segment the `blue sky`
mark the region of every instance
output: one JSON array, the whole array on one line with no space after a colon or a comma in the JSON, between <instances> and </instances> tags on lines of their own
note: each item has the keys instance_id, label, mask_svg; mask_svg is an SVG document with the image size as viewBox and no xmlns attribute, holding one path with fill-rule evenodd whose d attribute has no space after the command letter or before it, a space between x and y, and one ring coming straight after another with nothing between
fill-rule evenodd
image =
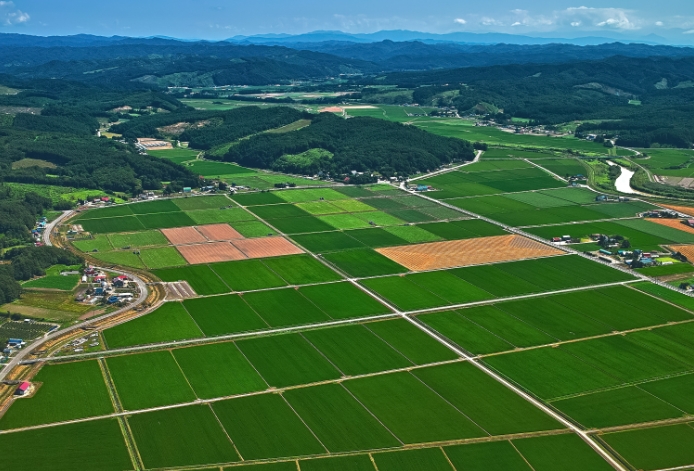
<instances>
[{"instance_id":1,"label":"blue sky","mask_svg":"<svg viewBox=\"0 0 694 471\"><path fill-rule=\"evenodd\" d=\"M0 0L0 31L42 35L89 34L140 36L163 35L182 38L222 39L237 35L248 35L262 33L299 33L317 30L341 30L349 32L371 32L386 29L406 29L431 32L499 32L557 37L601 36L638 38L651 34L661 35L676 43L694 42L694 8L692 0L624 0L602 1L578 0L492 0L471 2L467 0L353 0L336 2L328 0L117 0L113 1L83 0Z\"/></svg>"}]
</instances>

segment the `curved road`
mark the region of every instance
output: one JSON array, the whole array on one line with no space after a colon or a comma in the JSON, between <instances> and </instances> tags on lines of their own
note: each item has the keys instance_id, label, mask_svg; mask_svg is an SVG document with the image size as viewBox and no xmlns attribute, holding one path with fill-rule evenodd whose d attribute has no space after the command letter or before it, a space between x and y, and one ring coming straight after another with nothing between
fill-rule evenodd
<instances>
[{"instance_id":1,"label":"curved road","mask_svg":"<svg viewBox=\"0 0 694 471\"><path fill-rule=\"evenodd\" d=\"M145 301L149 294L149 290L146 283L134 274L118 270L110 269L108 271L119 274L126 275L138 285L140 295L135 302L128 305L116 311L86 320L86 321L49 333L35 340L27 345L6 363L4 367L0 372L0 381L3 381L9 372L23 361L26 356L37 347L41 344L45 342L90 325L91 324L128 311L134 309ZM50 236L55 227L62 221L73 213L73 211L65 211L62 215L48 225L44 231L43 236L44 243L49 246L52 246Z\"/></svg>"}]
</instances>

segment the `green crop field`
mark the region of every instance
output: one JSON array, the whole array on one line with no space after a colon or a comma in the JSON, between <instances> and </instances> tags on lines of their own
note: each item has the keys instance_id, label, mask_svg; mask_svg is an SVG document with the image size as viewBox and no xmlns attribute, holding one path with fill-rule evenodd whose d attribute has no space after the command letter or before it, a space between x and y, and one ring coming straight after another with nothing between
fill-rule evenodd
<instances>
[{"instance_id":1,"label":"green crop field","mask_svg":"<svg viewBox=\"0 0 694 471\"><path fill-rule=\"evenodd\" d=\"M694 428L689 424L674 425L648 428L612 433L601 435L602 439L620 455L636 468L646 471L684 467L688 467L694 464Z\"/></svg>"},{"instance_id":2,"label":"green crop field","mask_svg":"<svg viewBox=\"0 0 694 471\"><path fill-rule=\"evenodd\" d=\"M577 471L591 470L600 471L609 471L614 469L596 453L578 436L574 434L557 435L516 440L512 442L516 448L536 471L550 471L554 470Z\"/></svg>"},{"instance_id":3,"label":"green crop field","mask_svg":"<svg viewBox=\"0 0 694 471\"><path fill-rule=\"evenodd\" d=\"M443 452L440 448L426 448L424 449L417 449L398 452L384 453L373 454L373 458L379 471L415 471L419 470L438 471L449 471L452 469L450 464Z\"/></svg>"},{"instance_id":4,"label":"green crop field","mask_svg":"<svg viewBox=\"0 0 694 471\"><path fill-rule=\"evenodd\" d=\"M491 299L494 297L489 293L446 271L435 271L437 272L418 273L405 277L410 281L423 288L433 293L441 298L451 304L460 304Z\"/></svg>"},{"instance_id":5,"label":"green crop field","mask_svg":"<svg viewBox=\"0 0 694 471\"><path fill-rule=\"evenodd\" d=\"M95 471L121 471L133 468L117 419L108 419L63 425L58 427L45 428L3 435L0 441L0 452L3 457L3 465L11 469L25 468L30 469L46 469L47 463L50 463L50 469L57 471L71 471L75 469L75 463L89 463L89 469Z\"/></svg>"},{"instance_id":6,"label":"green crop field","mask_svg":"<svg viewBox=\"0 0 694 471\"><path fill-rule=\"evenodd\" d=\"M478 219L471 220L456 221L428 224L424 224L416 226L434 234L446 240L453 240L483 237L488 237L508 234L500 227Z\"/></svg>"},{"instance_id":7,"label":"green crop field","mask_svg":"<svg viewBox=\"0 0 694 471\"><path fill-rule=\"evenodd\" d=\"M393 277L375 278L362 280L361 284L388 300L399 308L404 311L411 311L448 305L449 303L440 297L428 290L423 288L406 278L398 276Z\"/></svg>"},{"instance_id":8,"label":"green crop field","mask_svg":"<svg viewBox=\"0 0 694 471\"><path fill-rule=\"evenodd\" d=\"M148 151L148 154L158 157L163 158L170 160L181 159L185 158L189 160L195 159L199 152L195 150L187 148L180 147L172 149L159 149L161 150L153 149Z\"/></svg>"},{"instance_id":9,"label":"green crop field","mask_svg":"<svg viewBox=\"0 0 694 471\"><path fill-rule=\"evenodd\" d=\"M287 401L330 452L338 452L355 451L369 449L379 449L399 446L398 440L380 423L342 386L338 384L331 384L315 387L292 390L285 393L284 397Z\"/></svg>"},{"instance_id":10,"label":"green crop field","mask_svg":"<svg viewBox=\"0 0 694 471\"><path fill-rule=\"evenodd\" d=\"M134 415L128 418L128 422L142 459L147 468L156 468L210 464L240 461L240 458L209 406L205 405L198 405ZM186 433L180 433L184 429Z\"/></svg>"},{"instance_id":11,"label":"green crop field","mask_svg":"<svg viewBox=\"0 0 694 471\"><path fill-rule=\"evenodd\" d=\"M296 203L321 200L330 201L347 199L349 198L345 195L332 189L325 188L323 189L293 190L280 191L276 193L279 198L287 202Z\"/></svg>"},{"instance_id":12,"label":"green crop field","mask_svg":"<svg viewBox=\"0 0 694 471\"><path fill-rule=\"evenodd\" d=\"M390 313L389 309L355 286L348 282L326 284L310 286L299 289L299 292L310 301L324 312L334 319L341 319L362 317L386 314Z\"/></svg>"},{"instance_id":13,"label":"green crop field","mask_svg":"<svg viewBox=\"0 0 694 471\"><path fill-rule=\"evenodd\" d=\"M181 303L172 302L164 304L153 312L104 331L104 337L109 348L121 348L130 346L202 337L202 333L183 307Z\"/></svg>"},{"instance_id":14,"label":"green crop field","mask_svg":"<svg viewBox=\"0 0 694 471\"><path fill-rule=\"evenodd\" d=\"M444 449L445 454L456 469L474 471L532 471L532 470L517 449L508 441L494 442L446 447Z\"/></svg>"},{"instance_id":15,"label":"green crop field","mask_svg":"<svg viewBox=\"0 0 694 471\"><path fill-rule=\"evenodd\" d=\"M179 209L172 200L157 200L155 201L151 201L138 203L130 205L130 208L134 214L138 215L147 214L161 213L176 212L180 211Z\"/></svg>"},{"instance_id":16,"label":"green crop field","mask_svg":"<svg viewBox=\"0 0 694 471\"><path fill-rule=\"evenodd\" d=\"M458 358L457 354L444 346L406 320L402 319L395 319L368 323L363 325L411 361L416 364L420 365L430 363L454 360Z\"/></svg>"},{"instance_id":17,"label":"green crop field","mask_svg":"<svg viewBox=\"0 0 694 471\"><path fill-rule=\"evenodd\" d=\"M238 175L252 175L257 173L254 170L242 167L236 164L210 161L197 160L187 165L193 172L204 176L208 178L223 178L231 176L235 177Z\"/></svg>"},{"instance_id":18,"label":"green crop field","mask_svg":"<svg viewBox=\"0 0 694 471\"><path fill-rule=\"evenodd\" d=\"M341 374L320 352L299 334L287 334L279 336L259 338L239 341L237 345L251 363L270 386L279 387L284 387L340 378Z\"/></svg>"},{"instance_id":19,"label":"green crop field","mask_svg":"<svg viewBox=\"0 0 694 471\"><path fill-rule=\"evenodd\" d=\"M326 201L319 201L315 202L300 203L295 206L312 215L319 215L334 214L344 212L346 211ZM352 200L345 200L348 201L354 201Z\"/></svg>"},{"instance_id":20,"label":"green crop field","mask_svg":"<svg viewBox=\"0 0 694 471\"><path fill-rule=\"evenodd\" d=\"M323 255L325 259L352 277L362 277L386 275L408 272L408 269L402 266L373 250L364 248L364 249L347 250Z\"/></svg>"},{"instance_id":21,"label":"green crop field","mask_svg":"<svg viewBox=\"0 0 694 471\"><path fill-rule=\"evenodd\" d=\"M386 212L378 211L369 211L371 212L356 213L355 216L369 223L369 225L382 226L393 226L402 225L406 222Z\"/></svg>"},{"instance_id":22,"label":"green crop field","mask_svg":"<svg viewBox=\"0 0 694 471\"><path fill-rule=\"evenodd\" d=\"M65 276L61 275L48 275L28 281L22 284L22 288L32 288L51 289L65 291L72 291L80 281L80 275L69 275Z\"/></svg>"},{"instance_id":23,"label":"green crop field","mask_svg":"<svg viewBox=\"0 0 694 471\"><path fill-rule=\"evenodd\" d=\"M138 268L146 268L139 256L131 251L113 251L111 252L107 252L91 254L91 256L97 259L110 264Z\"/></svg>"},{"instance_id":24,"label":"green crop field","mask_svg":"<svg viewBox=\"0 0 694 471\"><path fill-rule=\"evenodd\" d=\"M232 195L231 199L243 206L251 206L273 204L283 203L286 201L279 197L277 192L261 192L259 193L253 193Z\"/></svg>"},{"instance_id":25,"label":"green crop field","mask_svg":"<svg viewBox=\"0 0 694 471\"><path fill-rule=\"evenodd\" d=\"M234 343L218 343L201 346L178 349L172 351L178 364L198 397L206 399L229 396L263 390L267 388L267 384L245 358Z\"/></svg>"},{"instance_id":26,"label":"green crop field","mask_svg":"<svg viewBox=\"0 0 694 471\"><path fill-rule=\"evenodd\" d=\"M577 422L588 428L599 428L677 418L682 416L682 411L636 387L625 388L590 394L553 402L552 405Z\"/></svg>"},{"instance_id":27,"label":"green crop field","mask_svg":"<svg viewBox=\"0 0 694 471\"><path fill-rule=\"evenodd\" d=\"M258 330L268 328L268 324L255 313L244 301L240 296L233 295L229 296L220 296L185 300L183 304L195 323L206 336L216 336L234 333Z\"/></svg>"},{"instance_id":28,"label":"green crop field","mask_svg":"<svg viewBox=\"0 0 694 471\"><path fill-rule=\"evenodd\" d=\"M485 432L433 391L409 373L397 373L348 381L342 384L393 433L404 443L418 443L428 441L450 440L486 436Z\"/></svg>"},{"instance_id":29,"label":"green crop field","mask_svg":"<svg viewBox=\"0 0 694 471\"><path fill-rule=\"evenodd\" d=\"M331 204L336 207L346 212L353 212L351 213L360 212L373 211L377 208L375 208L366 203L370 201L368 199L367 202L357 200L348 199L344 200L337 200L332 202Z\"/></svg>"},{"instance_id":30,"label":"green crop field","mask_svg":"<svg viewBox=\"0 0 694 471\"><path fill-rule=\"evenodd\" d=\"M300 245L315 253L319 253L365 247L362 243L342 232L328 232L322 233L299 235L293 236L292 239Z\"/></svg>"},{"instance_id":31,"label":"green crop field","mask_svg":"<svg viewBox=\"0 0 694 471\"><path fill-rule=\"evenodd\" d=\"M368 229L365 229L346 231L346 234L355 239L359 242L368 247L376 248L381 247L404 245L408 245L406 241L388 232L382 228L372 228Z\"/></svg>"},{"instance_id":32,"label":"green crop field","mask_svg":"<svg viewBox=\"0 0 694 471\"><path fill-rule=\"evenodd\" d=\"M135 410L194 401L196 397L169 350L154 352L127 355L107 358L106 362L122 405L125 410Z\"/></svg>"},{"instance_id":33,"label":"green crop field","mask_svg":"<svg viewBox=\"0 0 694 471\"><path fill-rule=\"evenodd\" d=\"M335 281L342 279L341 276L314 258L308 255L297 255L293 256L269 258L262 261L264 264L288 283L292 285L310 284L315 283Z\"/></svg>"},{"instance_id":34,"label":"green crop field","mask_svg":"<svg viewBox=\"0 0 694 471\"><path fill-rule=\"evenodd\" d=\"M429 242L442 241L441 237L418 226L391 226L384 229L388 232L411 244Z\"/></svg>"},{"instance_id":35,"label":"green crop field","mask_svg":"<svg viewBox=\"0 0 694 471\"><path fill-rule=\"evenodd\" d=\"M146 229L159 229L181 227L191 226L195 224L193 220L185 213L180 211L175 212L165 212L153 214L142 215L138 216L139 220Z\"/></svg>"},{"instance_id":36,"label":"green crop field","mask_svg":"<svg viewBox=\"0 0 694 471\"><path fill-rule=\"evenodd\" d=\"M286 234L297 234L319 232L333 231L334 227L318 218L316 217L311 216L307 217L300 217L276 219L268 219L267 223L278 229L277 230Z\"/></svg>"},{"instance_id":37,"label":"green crop field","mask_svg":"<svg viewBox=\"0 0 694 471\"><path fill-rule=\"evenodd\" d=\"M410 367L412 363L399 353L391 348L374 334L363 326L357 325L304 332L303 336L321 352L322 352L329 361L347 375L353 376Z\"/></svg>"},{"instance_id":38,"label":"green crop field","mask_svg":"<svg viewBox=\"0 0 694 471\"><path fill-rule=\"evenodd\" d=\"M306 460L299 461L302 471L331 471L337 469L345 471L376 471L368 455L354 455L352 456L340 456L329 458ZM274 468L260 471L295 471L294 467L284 469L279 469L275 470ZM293 462L290 466L294 466Z\"/></svg>"},{"instance_id":39,"label":"green crop field","mask_svg":"<svg viewBox=\"0 0 694 471\"><path fill-rule=\"evenodd\" d=\"M174 204L180 209L184 211L194 210L217 209L230 206L235 206L234 202L225 196L221 195L216 196L193 197L183 198L178 198L173 200Z\"/></svg>"},{"instance_id":40,"label":"green crop field","mask_svg":"<svg viewBox=\"0 0 694 471\"><path fill-rule=\"evenodd\" d=\"M123 216L121 217L117 217L97 219L90 219L84 220L80 219L75 221L76 223L81 225L85 231L95 234L119 232L137 231L146 229L145 227L136 216Z\"/></svg>"},{"instance_id":41,"label":"green crop field","mask_svg":"<svg viewBox=\"0 0 694 471\"><path fill-rule=\"evenodd\" d=\"M132 212L133 205L118 205L109 207L90 210L80 214L75 220L81 223L86 220L93 219L110 218L122 216L127 216L135 214Z\"/></svg>"},{"instance_id":42,"label":"green crop field","mask_svg":"<svg viewBox=\"0 0 694 471\"><path fill-rule=\"evenodd\" d=\"M286 204L277 204L258 206L252 207L251 211L259 217L264 219L288 218L309 216L309 213L294 205L284 203Z\"/></svg>"},{"instance_id":43,"label":"green crop field","mask_svg":"<svg viewBox=\"0 0 694 471\"><path fill-rule=\"evenodd\" d=\"M234 291L248 291L285 286L288 284L274 272L259 260L243 260L213 264L211 267L218 276Z\"/></svg>"},{"instance_id":44,"label":"green crop field","mask_svg":"<svg viewBox=\"0 0 694 471\"><path fill-rule=\"evenodd\" d=\"M165 247L161 248L145 249L140 251L140 257L145 265L152 269L164 268L186 265L188 264L185 260L175 248L171 247Z\"/></svg>"},{"instance_id":45,"label":"green crop field","mask_svg":"<svg viewBox=\"0 0 694 471\"><path fill-rule=\"evenodd\" d=\"M198 295L208 295L228 293L230 289L210 267L206 265L195 265L176 268L156 270L153 273L163 281L170 282L186 280Z\"/></svg>"},{"instance_id":46,"label":"green crop field","mask_svg":"<svg viewBox=\"0 0 694 471\"><path fill-rule=\"evenodd\" d=\"M92 239L77 240L73 242L73 245L80 250L84 252L91 252L95 251L104 252L114 250L107 236L102 234L98 235L94 235Z\"/></svg>"},{"instance_id":47,"label":"green crop field","mask_svg":"<svg viewBox=\"0 0 694 471\"><path fill-rule=\"evenodd\" d=\"M32 398L15 401L7 412L0 418L0 429L4 430L64 421L108 414L114 412L99 365L96 360L89 361L49 365L44 367L32 381L41 385Z\"/></svg>"},{"instance_id":48,"label":"green crop field","mask_svg":"<svg viewBox=\"0 0 694 471\"><path fill-rule=\"evenodd\" d=\"M280 395L270 394L235 399L214 403L212 407L229 436L236 446L240 454L247 460L318 454L325 453L325 449L301 420Z\"/></svg>"},{"instance_id":49,"label":"green crop field","mask_svg":"<svg viewBox=\"0 0 694 471\"><path fill-rule=\"evenodd\" d=\"M222 209L219 208L215 209L206 209L190 211L184 211L196 225L227 223L233 224L236 228L236 223L248 221L254 221L256 218L252 214L241 208L236 208Z\"/></svg>"},{"instance_id":50,"label":"green crop field","mask_svg":"<svg viewBox=\"0 0 694 471\"><path fill-rule=\"evenodd\" d=\"M160 231L153 230L151 231L146 231L129 234L109 234L108 238L114 248L120 248L129 247L134 248L162 245L167 245L168 243L166 238Z\"/></svg>"},{"instance_id":51,"label":"green crop field","mask_svg":"<svg viewBox=\"0 0 694 471\"><path fill-rule=\"evenodd\" d=\"M348 214L335 214L331 215L319 216L319 219L333 228L341 230L364 228L371 227L368 221L356 215Z\"/></svg>"}]
</instances>

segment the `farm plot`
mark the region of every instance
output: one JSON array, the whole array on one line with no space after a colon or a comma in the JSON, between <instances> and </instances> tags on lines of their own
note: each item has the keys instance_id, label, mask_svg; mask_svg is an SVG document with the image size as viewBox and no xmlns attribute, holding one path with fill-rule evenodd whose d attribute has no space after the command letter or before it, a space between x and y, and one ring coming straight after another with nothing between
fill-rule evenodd
<instances>
[{"instance_id":1,"label":"farm plot","mask_svg":"<svg viewBox=\"0 0 694 471\"><path fill-rule=\"evenodd\" d=\"M406 244L407 242L382 228L372 228L368 229L361 229L348 231L344 232L359 242L368 247L385 247Z\"/></svg>"},{"instance_id":2,"label":"farm plot","mask_svg":"<svg viewBox=\"0 0 694 471\"><path fill-rule=\"evenodd\" d=\"M266 237L268 238L246 239L241 239L233 241L233 245L239 250L248 258L278 257L282 256L300 254L304 252L302 250L283 237Z\"/></svg>"},{"instance_id":3,"label":"farm plot","mask_svg":"<svg viewBox=\"0 0 694 471\"><path fill-rule=\"evenodd\" d=\"M580 175L587 176L587 168L577 159L559 159L555 160L543 159L538 159L533 162L561 177L566 177L566 178Z\"/></svg>"},{"instance_id":4,"label":"farm plot","mask_svg":"<svg viewBox=\"0 0 694 471\"><path fill-rule=\"evenodd\" d=\"M228 342L172 350L172 352L188 381L198 397L208 399L265 390L268 386L253 367L245 358L235 344Z\"/></svg>"},{"instance_id":5,"label":"farm plot","mask_svg":"<svg viewBox=\"0 0 694 471\"><path fill-rule=\"evenodd\" d=\"M212 407L224 428L242 456L247 460L286 457L326 453L326 449L319 442L305 424L279 394L266 394L223 401L214 403Z\"/></svg>"},{"instance_id":6,"label":"farm plot","mask_svg":"<svg viewBox=\"0 0 694 471\"><path fill-rule=\"evenodd\" d=\"M208 241L204 236L193 227L179 227L181 228L163 229L161 231L172 245L179 245L201 243Z\"/></svg>"},{"instance_id":7,"label":"farm plot","mask_svg":"<svg viewBox=\"0 0 694 471\"><path fill-rule=\"evenodd\" d=\"M240 458L211 409L205 405L195 405L134 415L127 418L141 457L146 468L156 468L199 465L240 461ZM180 430L187 430L183 435Z\"/></svg>"},{"instance_id":8,"label":"farm plot","mask_svg":"<svg viewBox=\"0 0 694 471\"><path fill-rule=\"evenodd\" d=\"M324 188L319 189L288 190L276 192L276 195L283 200L290 203L297 203L322 200L328 201L332 201L348 199L346 195L332 189Z\"/></svg>"},{"instance_id":9,"label":"farm plot","mask_svg":"<svg viewBox=\"0 0 694 471\"><path fill-rule=\"evenodd\" d=\"M310 251L316 253L328 252L342 250L365 247L362 243L343 232L342 231L332 232L298 235L293 236L292 239L300 245Z\"/></svg>"},{"instance_id":10,"label":"farm plot","mask_svg":"<svg viewBox=\"0 0 694 471\"><path fill-rule=\"evenodd\" d=\"M217 196L208 196L198 197L178 198L173 200L174 204L181 210L186 211L201 210L225 207L235 205L230 199L222 195Z\"/></svg>"},{"instance_id":11,"label":"farm plot","mask_svg":"<svg viewBox=\"0 0 694 471\"><path fill-rule=\"evenodd\" d=\"M224 282L207 265L196 265L176 268L157 270L153 273L163 281L168 282L187 281L193 289L199 295L208 295L228 293L230 290Z\"/></svg>"},{"instance_id":12,"label":"farm plot","mask_svg":"<svg viewBox=\"0 0 694 471\"><path fill-rule=\"evenodd\" d=\"M273 327L283 327L295 325L311 324L329 321L331 318L304 297L295 289L284 289L268 291L246 293L243 298L263 320Z\"/></svg>"},{"instance_id":13,"label":"farm plot","mask_svg":"<svg viewBox=\"0 0 694 471\"><path fill-rule=\"evenodd\" d=\"M417 225L417 227L432 233L446 240L455 240L495 236L507 234L503 229L496 225L477 219L457 221Z\"/></svg>"},{"instance_id":14,"label":"farm plot","mask_svg":"<svg viewBox=\"0 0 694 471\"><path fill-rule=\"evenodd\" d=\"M348 471L376 471L368 455L354 455L352 456L340 456L317 459L301 460L299 465L303 471L329 471L337 469ZM295 471L294 463L289 463L283 462L278 464L285 465L290 464L289 468L274 468L261 471Z\"/></svg>"},{"instance_id":15,"label":"farm plot","mask_svg":"<svg viewBox=\"0 0 694 471\"><path fill-rule=\"evenodd\" d=\"M172 200L158 200L131 204L130 208L135 215L165 213L173 213L180 212L180 209L176 206Z\"/></svg>"},{"instance_id":16,"label":"farm plot","mask_svg":"<svg viewBox=\"0 0 694 471\"><path fill-rule=\"evenodd\" d=\"M132 233L119 233L109 234L108 238L114 248L121 248L128 247L135 248L151 246L166 245L168 244L167 240L160 231L153 230L151 231L147 231Z\"/></svg>"},{"instance_id":17,"label":"farm plot","mask_svg":"<svg viewBox=\"0 0 694 471\"><path fill-rule=\"evenodd\" d=\"M22 283L22 288L33 288L48 289L64 291L72 291L80 281L80 275L69 275L65 276L61 275L49 275L38 278Z\"/></svg>"},{"instance_id":18,"label":"farm plot","mask_svg":"<svg viewBox=\"0 0 694 471\"><path fill-rule=\"evenodd\" d=\"M215 242L213 243L198 244L192 245L178 246L177 249L189 264L199 264L242 260L246 258L244 254L233 245L227 242Z\"/></svg>"},{"instance_id":19,"label":"farm plot","mask_svg":"<svg viewBox=\"0 0 694 471\"><path fill-rule=\"evenodd\" d=\"M370 322L363 325L411 361L417 365L454 360L459 357L452 351L409 322L403 319L394 319L390 320Z\"/></svg>"},{"instance_id":20,"label":"farm plot","mask_svg":"<svg viewBox=\"0 0 694 471\"><path fill-rule=\"evenodd\" d=\"M30 469L46 469L46 464L50 463L51 470L59 471L70 471L75 469L75 463L89 463L89 469L96 471L121 471L133 468L123 435L116 419L106 419L58 426L3 435L0 441L0 449L4 465L11 469L25 468Z\"/></svg>"},{"instance_id":21,"label":"farm plot","mask_svg":"<svg viewBox=\"0 0 694 471\"><path fill-rule=\"evenodd\" d=\"M161 248L156 248L144 249L140 251L140 257L143 262L148 268L155 269L186 265L186 261L174 247L163 247Z\"/></svg>"},{"instance_id":22,"label":"farm plot","mask_svg":"<svg viewBox=\"0 0 694 471\"><path fill-rule=\"evenodd\" d=\"M135 410L194 401L196 397L173 357L169 351L159 351L147 353L110 357L106 361L121 403L125 410Z\"/></svg>"},{"instance_id":23,"label":"farm plot","mask_svg":"<svg viewBox=\"0 0 694 471\"><path fill-rule=\"evenodd\" d=\"M449 471L453 468L440 448L425 448L423 449L416 449L397 452L381 453L374 454L373 458L379 471L414 471L418 470L439 471Z\"/></svg>"},{"instance_id":24,"label":"farm plot","mask_svg":"<svg viewBox=\"0 0 694 471\"><path fill-rule=\"evenodd\" d=\"M437 269L514 260L542 257L562 254L560 250L552 248L521 236L514 235L500 236L456 241L436 242L431 243L398 247L377 249L379 253L404 266L414 271Z\"/></svg>"},{"instance_id":25,"label":"farm plot","mask_svg":"<svg viewBox=\"0 0 694 471\"><path fill-rule=\"evenodd\" d=\"M355 277L377 276L401 273L406 273L408 269L385 256L371 249L364 249L346 250L341 252L337 252L323 255L325 259L350 276Z\"/></svg>"},{"instance_id":26,"label":"farm plot","mask_svg":"<svg viewBox=\"0 0 694 471\"><path fill-rule=\"evenodd\" d=\"M99 234L120 232L137 231L144 230L145 227L136 216L123 216L121 217L95 219L97 218L84 220L80 219L75 221L75 223L80 224L84 230L93 234Z\"/></svg>"},{"instance_id":27,"label":"farm plot","mask_svg":"<svg viewBox=\"0 0 694 471\"><path fill-rule=\"evenodd\" d=\"M418 226L391 226L384 229L388 232L404 240L409 243L433 242L442 240L441 237Z\"/></svg>"},{"instance_id":28,"label":"farm plot","mask_svg":"<svg viewBox=\"0 0 694 471\"><path fill-rule=\"evenodd\" d=\"M587 204L594 203L596 200L597 194L589 189L581 188L559 188L561 189L556 189L541 191L540 193L554 197L563 199L576 204Z\"/></svg>"},{"instance_id":29,"label":"farm plot","mask_svg":"<svg viewBox=\"0 0 694 471\"><path fill-rule=\"evenodd\" d=\"M95 236L91 239L75 240L72 244L82 252L105 252L113 250L113 247L112 247L108 237L104 234L100 234Z\"/></svg>"},{"instance_id":30,"label":"farm plot","mask_svg":"<svg viewBox=\"0 0 694 471\"><path fill-rule=\"evenodd\" d=\"M263 260L264 264L275 273L285 280L288 284L295 285L309 284L342 280L341 276L314 258L309 255L297 255L295 256L271 258Z\"/></svg>"},{"instance_id":31,"label":"farm plot","mask_svg":"<svg viewBox=\"0 0 694 471\"><path fill-rule=\"evenodd\" d=\"M230 296L219 296L185 300L183 304L195 323L206 336L216 336L234 333L254 331L268 328L268 324L252 309L248 306L240 296L234 295Z\"/></svg>"},{"instance_id":32,"label":"farm plot","mask_svg":"<svg viewBox=\"0 0 694 471\"><path fill-rule=\"evenodd\" d=\"M119 325L105 330L103 334L108 347L112 349L138 345L188 339L201 337L203 334L179 302L171 302L164 304L154 312Z\"/></svg>"},{"instance_id":33,"label":"farm plot","mask_svg":"<svg viewBox=\"0 0 694 471\"><path fill-rule=\"evenodd\" d=\"M241 208L233 208L229 209L213 209L189 211L185 212L195 224L203 225L207 224L226 223L231 223L235 225L240 222L251 221L255 221L257 218L252 214Z\"/></svg>"},{"instance_id":34,"label":"farm plot","mask_svg":"<svg viewBox=\"0 0 694 471\"><path fill-rule=\"evenodd\" d=\"M287 234L297 234L333 231L334 227L318 218L316 217L310 216L308 217L299 217L275 219L268 219L267 223L271 225L281 232Z\"/></svg>"},{"instance_id":35,"label":"farm plot","mask_svg":"<svg viewBox=\"0 0 694 471\"><path fill-rule=\"evenodd\" d=\"M293 390L285 392L284 397L292 407L330 452L340 452L373 449L380 449L399 446L400 442L375 418L342 386L337 384L332 384L314 387Z\"/></svg>"},{"instance_id":36,"label":"farm plot","mask_svg":"<svg viewBox=\"0 0 694 471\"><path fill-rule=\"evenodd\" d=\"M138 268L145 268L144 264L138 255L130 251L111 251L113 252L96 253L91 255L94 259L100 260L109 264L131 267Z\"/></svg>"},{"instance_id":37,"label":"farm plot","mask_svg":"<svg viewBox=\"0 0 694 471\"><path fill-rule=\"evenodd\" d=\"M228 241L238 239L242 239L243 237L240 233L227 224L215 224L196 227L197 231L201 233L205 238L211 241Z\"/></svg>"},{"instance_id":38,"label":"farm plot","mask_svg":"<svg viewBox=\"0 0 694 471\"><path fill-rule=\"evenodd\" d=\"M265 224L259 221L248 221L242 222L234 223L234 227L242 236L247 238L262 237L270 237L276 235L276 231Z\"/></svg>"},{"instance_id":39,"label":"farm plot","mask_svg":"<svg viewBox=\"0 0 694 471\"><path fill-rule=\"evenodd\" d=\"M76 220L82 224L82 221L93 219L111 218L123 216L129 216L134 214L132 210L133 205L119 205L110 207L91 210L81 214L79 216Z\"/></svg>"},{"instance_id":40,"label":"farm plot","mask_svg":"<svg viewBox=\"0 0 694 471\"><path fill-rule=\"evenodd\" d=\"M42 368L37 376L32 379L33 384L40 386L32 397L15 400L0 420L0 429L4 430L77 419L108 414L114 412L98 362L93 360L89 361L48 365Z\"/></svg>"},{"instance_id":41,"label":"farm plot","mask_svg":"<svg viewBox=\"0 0 694 471\"><path fill-rule=\"evenodd\" d=\"M396 436L404 443L419 443L423 442L478 437L488 435L471 421L423 383L407 372L376 376L343 382L344 386Z\"/></svg>"},{"instance_id":42,"label":"farm plot","mask_svg":"<svg viewBox=\"0 0 694 471\"><path fill-rule=\"evenodd\" d=\"M242 206L252 206L267 205L285 203L284 199L278 197L278 192L258 192L260 193L237 194L231 196L231 199Z\"/></svg>"},{"instance_id":43,"label":"farm plot","mask_svg":"<svg viewBox=\"0 0 694 471\"><path fill-rule=\"evenodd\" d=\"M212 270L234 291L248 291L285 286L288 284L259 260L243 260L241 261L221 263L211 265Z\"/></svg>"},{"instance_id":44,"label":"farm plot","mask_svg":"<svg viewBox=\"0 0 694 471\"><path fill-rule=\"evenodd\" d=\"M610 447L637 469L648 471L662 469L685 468L694 464L694 429L691 423L657 427L653 427L599 435Z\"/></svg>"},{"instance_id":45,"label":"farm plot","mask_svg":"<svg viewBox=\"0 0 694 471\"><path fill-rule=\"evenodd\" d=\"M310 301L333 319L345 319L387 314L391 312L389 309L350 283L346 282L323 284L300 288L299 292Z\"/></svg>"}]
</instances>

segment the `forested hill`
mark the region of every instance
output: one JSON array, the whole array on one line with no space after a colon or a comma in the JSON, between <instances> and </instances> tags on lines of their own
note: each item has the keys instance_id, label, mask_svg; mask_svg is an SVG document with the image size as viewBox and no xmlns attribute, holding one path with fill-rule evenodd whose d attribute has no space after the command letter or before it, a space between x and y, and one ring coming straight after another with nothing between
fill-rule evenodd
<instances>
[{"instance_id":1,"label":"forested hill","mask_svg":"<svg viewBox=\"0 0 694 471\"><path fill-rule=\"evenodd\" d=\"M332 175L348 173L352 171L363 172L378 171L385 175L391 175L396 171L400 176L436 169L445 164L456 161L472 160L474 156L472 145L465 141L437 136L414 127L372 118L360 117L345 120L330 113L324 113L314 117L311 125L295 132L280 134L261 134L240 142L231 148L224 160L259 168L270 168L294 173L313 174L321 171ZM311 153L311 149L324 151Z\"/></svg>"},{"instance_id":2,"label":"forested hill","mask_svg":"<svg viewBox=\"0 0 694 471\"><path fill-rule=\"evenodd\" d=\"M112 131L122 134L125 138L152 137L163 137L166 133L163 129L169 126L176 125L183 131L178 138L184 141L188 141L193 148L207 150L219 145L231 142L256 133L282 127L304 118L311 116L288 107L282 107L262 109L254 106L249 106L228 111L194 111L186 109L173 113L157 114L143 117L113 126Z\"/></svg>"},{"instance_id":3,"label":"forested hill","mask_svg":"<svg viewBox=\"0 0 694 471\"><path fill-rule=\"evenodd\" d=\"M0 180L11 182L49 184L136 194L144 189L161 189L163 181L177 182L186 186L197 184L198 178L186 168L165 160L139 154L134 146L95 136L101 118L116 117L118 108L142 109L143 114L155 109L165 113L184 107L176 100L160 93L146 90L142 91L114 90L61 81L24 81L0 76L0 84L20 90L17 94L0 96L0 106L14 114L0 114ZM41 165L15 165L26 159L37 159Z\"/></svg>"}]
</instances>

